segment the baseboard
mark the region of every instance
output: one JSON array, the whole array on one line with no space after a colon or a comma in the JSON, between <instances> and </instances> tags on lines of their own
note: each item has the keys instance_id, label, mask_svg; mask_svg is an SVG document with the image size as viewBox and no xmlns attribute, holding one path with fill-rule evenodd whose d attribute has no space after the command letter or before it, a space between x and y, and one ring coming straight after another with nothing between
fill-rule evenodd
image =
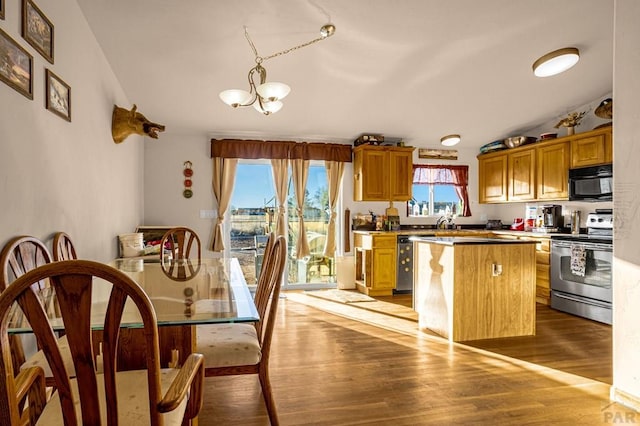
<instances>
[{"instance_id":1,"label":"baseboard","mask_svg":"<svg viewBox=\"0 0 640 426\"><path fill-rule=\"evenodd\" d=\"M640 412L640 397L633 395L621 390L616 388L612 386L611 389L611 400L612 400L634 410Z\"/></svg>"}]
</instances>

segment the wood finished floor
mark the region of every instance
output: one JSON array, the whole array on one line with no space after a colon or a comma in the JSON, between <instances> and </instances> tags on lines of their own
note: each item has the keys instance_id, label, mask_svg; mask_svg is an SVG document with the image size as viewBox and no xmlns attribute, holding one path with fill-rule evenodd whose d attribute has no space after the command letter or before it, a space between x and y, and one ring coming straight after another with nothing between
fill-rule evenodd
<instances>
[{"instance_id":1,"label":"wood finished floor","mask_svg":"<svg viewBox=\"0 0 640 426\"><path fill-rule=\"evenodd\" d=\"M522 360L612 384L612 337L611 326L557 311L545 305L537 304L536 321L536 335L503 339L491 339L465 342L465 344ZM395 295L391 297L375 297L380 300L410 307L412 302L410 295Z\"/></svg>"},{"instance_id":2,"label":"wood finished floor","mask_svg":"<svg viewBox=\"0 0 640 426\"><path fill-rule=\"evenodd\" d=\"M279 411L280 422L284 425L456 425L463 424L510 425L533 424L598 425L610 423L615 418L633 418L640 423L640 415L609 401L609 384L534 364L487 350L525 352L526 345L490 343L450 344L440 337L416 331L414 322L391 317L346 305L297 294L288 294L279 307L270 368L274 395ZM200 417L200 425L268 425L257 376L207 378L205 382L205 401ZM584 353L584 347L575 347L556 360L571 365L570 353ZM543 358L551 357L552 349L546 355L540 346L537 356ZM550 316L549 325L557 320ZM556 339L556 335L550 334L548 339ZM573 340L565 346L576 345ZM591 376L603 375L598 371Z\"/></svg>"}]
</instances>

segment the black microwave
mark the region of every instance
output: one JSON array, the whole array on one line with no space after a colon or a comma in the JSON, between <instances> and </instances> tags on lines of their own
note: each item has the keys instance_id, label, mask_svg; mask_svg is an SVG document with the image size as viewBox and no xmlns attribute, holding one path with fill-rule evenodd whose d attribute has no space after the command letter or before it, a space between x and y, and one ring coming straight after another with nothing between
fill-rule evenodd
<instances>
[{"instance_id":1,"label":"black microwave","mask_svg":"<svg viewBox=\"0 0 640 426\"><path fill-rule=\"evenodd\" d=\"M574 201L612 201L613 197L613 177L612 164L603 165L572 169L569 170L569 200Z\"/></svg>"}]
</instances>

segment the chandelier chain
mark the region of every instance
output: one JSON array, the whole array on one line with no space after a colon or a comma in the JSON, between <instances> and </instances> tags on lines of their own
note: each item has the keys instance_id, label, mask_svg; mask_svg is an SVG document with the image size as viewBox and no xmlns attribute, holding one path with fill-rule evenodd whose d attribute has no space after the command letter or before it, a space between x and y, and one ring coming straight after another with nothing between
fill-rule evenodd
<instances>
[{"instance_id":1,"label":"chandelier chain","mask_svg":"<svg viewBox=\"0 0 640 426\"><path fill-rule=\"evenodd\" d=\"M327 37L319 37L310 41L304 43L281 51L268 56L262 57L258 54L256 47L252 41L248 32L248 29L245 25L245 36L249 44L253 51L257 63L261 63L264 61L280 56L285 55L291 52L313 44L322 40Z\"/></svg>"}]
</instances>

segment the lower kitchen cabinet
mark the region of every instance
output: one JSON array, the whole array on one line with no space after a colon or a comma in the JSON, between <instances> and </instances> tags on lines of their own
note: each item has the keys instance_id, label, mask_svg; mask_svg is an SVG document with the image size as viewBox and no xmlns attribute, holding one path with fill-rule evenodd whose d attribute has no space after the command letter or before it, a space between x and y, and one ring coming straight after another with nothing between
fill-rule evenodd
<instances>
[{"instance_id":1,"label":"lower kitchen cabinet","mask_svg":"<svg viewBox=\"0 0 640 426\"><path fill-rule=\"evenodd\" d=\"M392 295L396 284L396 258L397 234L366 234L355 232L354 236L356 287L359 291L365 294L375 296Z\"/></svg>"}]
</instances>

